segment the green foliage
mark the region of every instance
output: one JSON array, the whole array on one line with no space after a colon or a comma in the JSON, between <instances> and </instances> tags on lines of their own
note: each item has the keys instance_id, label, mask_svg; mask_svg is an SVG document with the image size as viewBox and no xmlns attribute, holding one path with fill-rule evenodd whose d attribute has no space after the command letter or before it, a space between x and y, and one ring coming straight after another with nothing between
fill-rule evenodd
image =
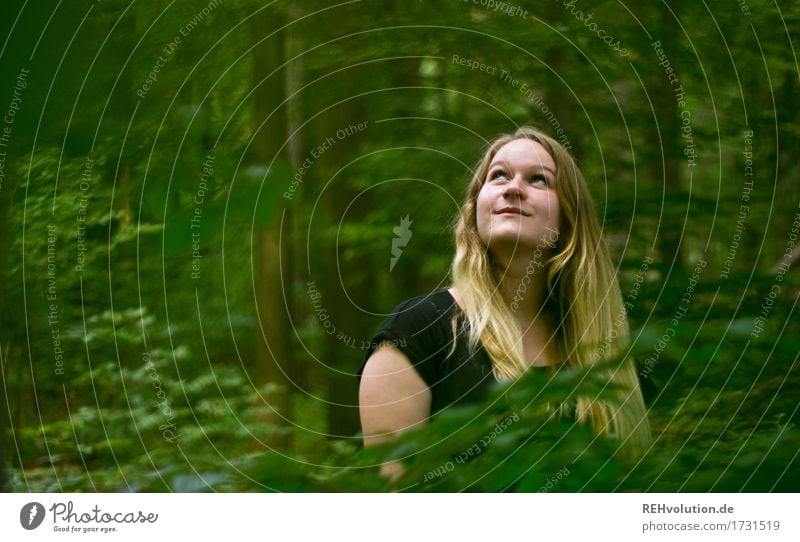
<instances>
[{"instance_id":1,"label":"green foliage","mask_svg":"<svg viewBox=\"0 0 800 542\"><path fill-rule=\"evenodd\" d=\"M54 13L29 3L0 23L11 37L2 52L0 104L11 104L20 69L31 69L13 124L9 141L0 147L0 358L9 426L1 428L12 491L796 491L798 475L798 281L796 267L778 276L773 268L787 249L800 198L795 150L800 135L793 35L800 29L800 8L749 0L750 12L698 2L640 3L623 12L612 0L593 2L594 21L629 51L623 58L559 2L517 2L529 15L519 18L459 0L436 2L271 2L265 21L284 16L285 82L257 70L265 29L252 22L265 3L252 0L226 0L184 33L205 2L61 2ZM381 447L361 449L354 373L371 333L397 302L447 285L453 226L471 171L488 139L525 122L554 131L553 118L564 129L592 189L632 323L630 354L636 360L654 434L653 446L638 457L547 410L578 395L612 397L598 374L532 375L494 393L485 403L449 408L424 427ZM260 269L286 269L286 283L268 295L291 322L292 360L279 360L291 385L289 390L259 383L267 315L259 314ZM658 39L681 82L698 157L695 168L687 167L680 110L652 44ZM406 216L413 233L394 269L389 267L394 231ZM271 89L287 89L286 127L262 124L281 104L268 103ZM390 485L376 471L387 458L404 463L404 477ZM274 157L257 146L265 141L286 145ZM365 131L339 138L338 131L363 121ZM280 259L263 248L277 239L285 250ZM291 396L289 412L275 412L283 392ZM315 280L322 299L316 305L305 285ZM752 191L746 183L747 152L753 160Z\"/></svg>"}]
</instances>

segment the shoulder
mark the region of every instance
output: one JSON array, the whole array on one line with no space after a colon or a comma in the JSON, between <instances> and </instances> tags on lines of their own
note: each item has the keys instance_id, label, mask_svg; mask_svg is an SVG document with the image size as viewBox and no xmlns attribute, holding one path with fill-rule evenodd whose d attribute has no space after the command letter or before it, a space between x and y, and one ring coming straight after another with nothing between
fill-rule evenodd
<instances>
[{"instance_id":1,"label":"shoulder","mask_svg":"<svg viewBox=\"0 0 800 542\"><path fill-rule=\"evenodd\" d=\"M394 307L384 323L384 327L395 327L414 333L420 333L445 323L449 324L455 306L455 302L451 294L446 290L438 290L425 296L418 296L406 300Z\"/></svg>"},{"instance_id":2,"label":"shoulder","mask_svg":"<svg viewBox=\"0 0 800 542\"><path fill-rule=\"evenodd\" d=\"M438 371L442 361L447 354L452 340L451 323L455 305L453 297L445 290L437 290L429 295L410 298L397 305L391 312L371 339L364 357L364 365L381 344L393 346L406 357L429 386L438 380ZM358 374L359 378L364 367L363 365Z\"/></svg>"}]
</instances>

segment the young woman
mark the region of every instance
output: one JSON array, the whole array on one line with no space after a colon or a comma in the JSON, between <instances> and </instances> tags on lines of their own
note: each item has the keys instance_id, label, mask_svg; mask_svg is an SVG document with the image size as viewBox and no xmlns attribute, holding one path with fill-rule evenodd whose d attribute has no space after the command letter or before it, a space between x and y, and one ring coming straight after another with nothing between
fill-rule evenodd
<instances>
[{"instance_id":1,"label":"young woman","mask_svg":"<svg viewBox=\"0 0 800 542\"><path fill-rule=\"evenodd\" d=\"M493 380L512 380L528 370L556 370L566 367L585 367L621 352L628 330L620 291L585 180L572 157L556 140L528 126L500 137L491 144L474 172L455 229L456 254L452 266L453 287L409 300L396 307L373 338L360 377L359 406L365 445L370 446L426 422L434 413L451 404L480 400ZM579 398L573 412L577 422L589 424L597 434L614 434L625 446L646 447L650 434L644 405L633 363L627 362L612 377L627 388L620 407ZM403 469L397 462L382 465L382 473L392 477Z\"/></svg>"}]
</instances>

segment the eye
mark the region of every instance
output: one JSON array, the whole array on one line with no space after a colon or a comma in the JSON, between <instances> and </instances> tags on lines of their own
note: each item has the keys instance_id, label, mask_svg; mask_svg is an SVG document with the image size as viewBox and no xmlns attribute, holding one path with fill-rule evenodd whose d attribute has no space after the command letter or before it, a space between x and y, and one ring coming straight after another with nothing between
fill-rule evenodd
<instances>
[{"instance_id":1,"label":"eye","mask_svg":"<svg viewBox=\"0 0 800 542\"><path fill-rule=\"evenodd\" d=\"M501 169L497 169L490 173L489 178L490 181L503 179L507 179L507 175L505 171Z\"/></svg>"},{"instance_id":2,"label":"eye","mask_svg":"<svg viewBox=\"0 0 800 542\"><path fill-rule=\"evenodd\" d=\"M541 174L536 174L530 179L530 183L535 185L540 184L538 185L550 186L550 181L545 175L540 173Z\"/></svg>"}]
</instances>

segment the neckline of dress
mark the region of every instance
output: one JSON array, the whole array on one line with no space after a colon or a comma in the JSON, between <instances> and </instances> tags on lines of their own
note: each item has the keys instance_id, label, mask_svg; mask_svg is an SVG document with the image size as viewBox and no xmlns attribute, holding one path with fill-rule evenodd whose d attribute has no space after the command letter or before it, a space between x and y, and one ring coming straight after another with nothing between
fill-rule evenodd
<instances>
[{"instance_id":1,"label":"neckline of dress","mask_svg":"<svg viewBox=\"0 0 800 542\"><path fill-rule=\"evenodd\" d=\"M456 306L460 310L463 316L463 310L453 295L450 291L450 288L445 288L440 291L446 292L449 297L451 302L451 306ZM528 369L536 369L545 370L552 369L554 365L528 365ZM485 350L483 344L481 344L481 349Z\"/></svg>"}]
</instances>

